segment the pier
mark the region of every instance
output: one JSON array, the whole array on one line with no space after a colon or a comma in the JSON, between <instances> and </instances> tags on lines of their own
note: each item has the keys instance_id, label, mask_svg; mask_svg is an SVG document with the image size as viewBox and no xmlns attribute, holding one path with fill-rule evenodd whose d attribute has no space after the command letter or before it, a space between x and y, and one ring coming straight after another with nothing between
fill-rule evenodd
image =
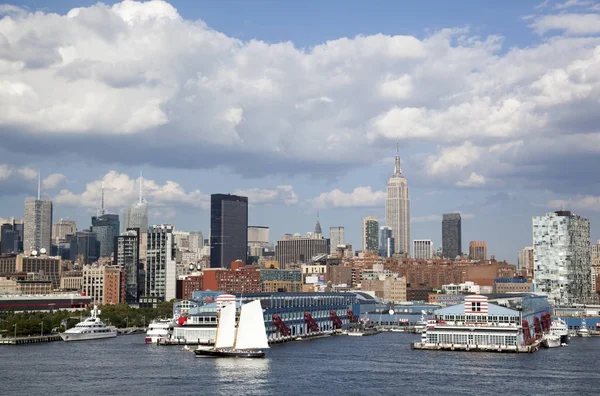
<instances>
[{"instance_id":1,"label":"pier","mask_svg":"<svg viewBox=\"0 0 600 396\"><path fill-rule=\"evenodd\" d=\"M53 335L38 336L10 338L0 338L0 345L15 345L30 344L47 342L62 341L60 335L56 334L51 334Z\"/></svg>"}]
</instances>

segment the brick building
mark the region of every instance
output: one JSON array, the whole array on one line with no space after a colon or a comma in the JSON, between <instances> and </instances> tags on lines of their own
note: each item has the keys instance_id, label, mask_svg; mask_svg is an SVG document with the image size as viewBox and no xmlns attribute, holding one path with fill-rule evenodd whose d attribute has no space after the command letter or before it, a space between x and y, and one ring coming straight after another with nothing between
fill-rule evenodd
<instances>
[{"instance_id":1,"label":"brick building","mask_svg":"<svg viewBox=\"0 0 600 396\"><path fill-rule=\"evenodd\" d=\"M229 294L244 293L257 293L262 291L262 283L259 269L254 267L246 267L243 262L231 262L231 269L226 269L216 268L204 269L203 274L203 290L222 291Z\"/></svg>"}]
</instances>

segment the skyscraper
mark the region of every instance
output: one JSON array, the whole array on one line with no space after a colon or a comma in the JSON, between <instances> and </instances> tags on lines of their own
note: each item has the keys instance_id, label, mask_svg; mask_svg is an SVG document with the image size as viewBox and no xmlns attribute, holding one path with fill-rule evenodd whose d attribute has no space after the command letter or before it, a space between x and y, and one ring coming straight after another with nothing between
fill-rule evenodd
<instances>
[{"instance_id":1,"label":"skyscraper","mask_svg":"<svg viewBox=\"0 0 600 396\"><path fill-rule=\"evenodd\" d=\"M485 241L471 241L469 244L469 256L474 260L478 260L483 261L487 260L487 245Z\"/></svg>"},{"instance_id":2,"label":"skyscraper","mask_svg":"<svg viewBox=\"0 0 600 396\"><path fill-rule=\"evenodd\" d=\"M335 254L338 245L345 245L344 239L345 239L344 231L344 227L338 226L334 227L330 227L330 250L329 254Z\"/></svg>"},{"instance_id":3,"label":"skyscraper","mask_svg":"<svg viewBox=\"0 0 600 396\"><path fill-rule=\"evenodd\" d=\"M395 253L401 253L410 254L410 207L409 190L406 179L402 173L398 145L397 143L394 171L387 184L386 213L386 226L391 228L394 241Z\"/></svg>"},{"instance_id":4,"label":"skyscraper","mask_svg":"<svg viewBox=\"0 0 600 396\"><path fill-rule=\"evenodd\" d=\"M416 259L421 259L428 260L432 258L433 254L433 245L432 240L427 239L423 239L419 240L413 240L413 257Z\"/></svg>"},{"instance_id":5,"label":"skyscraper","mask_svg":"<svg viewBox=\"0 0 600 396\"><path fill-rule=\"evenodd\" d=\"M122 230L125 231L129 229L139 228L141 233L146 233L148 229L148 216L147 201L143 197L143 179L140 173L139 186L139 200L123 211L123 226Z\"/></svg>"},{"instance_id":6,"label":"skyscraper","mask_svg":"<svg viewBox=\"0 0 600 396\"><path fill-rule=\"evenodd\" d=\"M450 259L454 259L462 254L462 239L461 216L459 213L450 213L448 214L443 214L442 229L442 242L443 256Z\"/></svg>"},{"instance_id":7,"label":"skyscraper","mask_svg":"<svg viewBox=\"0 0 600 396\"><path fill-rule=\"evenodd\" d=\"M66 240L66 235L74 235L77 230L75 221L63 219L61 218L58 222L53 225L52 232L53 240L56 245L61 241Z\"/></svg>"},{"instance_id":8,"label":"skyscraper","mask_svg":"<svg viewBox=\"0 0 600 396\"><path fill-rule=\"evenodd\" d=\"M393 239L392 228L385 226L381 227L380 238L380 255L383 257L392 257L395 252L394 247L395 249L394 237Z\"/></svg>"},{"instance_id":9,"label":"skyscraper","mask_svg":"<svg viewBox=\"0 0 600 396\"><path fill-rule=\"evenodd\" d=\"M124 269L125 275L126 290L125 301L126 303L135 305L139 303L140 289L138 282L139 245L138 232L137 230L128 230L116 238L116 248L114 254L114 264Z\"/></svg>"},{"instance_id":10,"label":"skyscraper","mask_svg":"<svg viewBox=\"0 0 600 396\"><path fill-rule=\"evenodd\" d=\"M518 269L522 271L525 270L526 277L533 277L534 261L533 256L534 252L534 248L532 247L526 247L519 251L518 262Z\"/></svg>"},{"instance_id":11,"label":"skyscraper","mask_svg":"<svg viewBox=\"0 0 600 396\"><path fill-rule=\"evenodd\" d=\"M25 202L24 219L24 224L23 249L26 251L38 250L45 249L49 255L51 251L52 239L52 222L53 206L51 200L41 200L41 190L40 177L38 173L38 194L37 199L33 198L26 198Z\"/></svg>"},{"instance_id":12,"label":"skyscraper","mask_svg":"<svg viewBox=\"0 0 600 396\"><path fill-rule=\"evenodd\" d=\"M92 230L96 235L96 237L100 245L100 249L99 253L100 257L112 257L115 249L115 238L119 235L120 223L118 214L102 214L101 216L92 216Z\"/></svg>"},{"instance_id":13,"label":"skyscraper","mask_svg":"<svg viewBox=\"0 0 600 396\"><path fill-rule=\"evenodd\" d=\"M99 259L99 254L100 246L95 233L88 230L82 230L84 231L79 231L72 235L67 236L67 240L69 243L70 260L82 264L91 264Z\"/></svg>"},{"instance_id":14,"label":"skyscraper","mask_svg":"<svg viewBox=\"0 0 600 396\"><path fill-rule=\"evenodd\" d=\"M159 302L166 301L176 298L176 282L177 278L176 265L176 246L174 242L173 229L173 225L157 225L148 229L147 238L147 250L144 297L141 302L145 305L154 305Z\"/></svg>"},{"instance_id":15,"label":"skyscraper","mask_svg":"<svg viewBox=\"0 0 600 396\"><path fill-rule=\"evenodd\" d=\"M210 268L230 268L232 262L236 260L242 260L245 264L247 260L248 198L229 194L211 194L211 201L210 259Z\"/></svg>"},{"instance_id":16,"label":"skyscraper","mask_svg":"<svg viewBox=\"0 0 600 396\"><path fill-rule=\"evenodd\" d=\"M0 253L4 254L13 253L18 253L19 245L19 237L17 231L14 230L13 224L9 223L1 224L0 231Z\"/></svg>"},{"instance_id":17,"label":"skyscraper","mask_svg":"<svg viewBox=\"0 0 600 396\"><path fill-rule=\"evenodd\" d=\"M590 233L590 221L568 211L558 211L544 215L533 217L534 271L534 290L547 295L550 302L555 304L562 305L578 303L585 304L590 300L592 287Z\"/></svg>"},{"instance_id":18,"label":"skyscraper","mask_svg":"<svg viewBox=\"0 0 600 396\"><path fill-rule=\"evenodd\" d=\"M377 252L379 248L379 223L377 217L370 216L363 219L363 250L371 252Z\"/></svg>"},{"instance_id":19,"label":"skyscraper","mask_svg":"<svg viewBox=\"0 0 600 396\"><path fill-rule=\"evenodd\" d=\"M202 249L204 246L204 240L202 232L197 231L199 232L190 232L189 237L189 250L192 252L199 253Z\"/></svg>"}]
</instances>

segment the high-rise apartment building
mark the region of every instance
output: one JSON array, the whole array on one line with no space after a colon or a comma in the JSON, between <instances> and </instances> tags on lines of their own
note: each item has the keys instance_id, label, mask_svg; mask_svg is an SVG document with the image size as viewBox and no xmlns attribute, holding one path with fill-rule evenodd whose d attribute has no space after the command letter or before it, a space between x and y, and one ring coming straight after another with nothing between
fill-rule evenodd
<instances>
[{"instance_id":1,"label":"high-rise apartment building","mask_svg":"<svg viewBox=\"0 0 600 396\"><path fill-rule=\"evenodd\" d=\"M416 259L421 259L428 260L432 258L433 254L433 244L432 240L426 239L422 239L418 240L413 240L413 257Z\"/></svg>"},{"instance_id":2,"label":"high-rise apartment building","mask_svg":"<svg viewBox=\"0 0 600 396\"><path fill-rule=\"evenodd\" d=\"M591 246L591 254L592 276L592 292L597 293L600 288L600 240L598 240L597 243Z\"/></svg>"},{"instance_id":3,"label":"high-rise apartment building","mask_svg":"<svg viewBox=\"0 0 600 396\"><path fill-rule=\"evenodd\" d=\"M370 216L363 219L363 251L368 252L377 252L379 249L379 222L377 218L378 217Z\"/></svg>"},{"instance_id":4,"label":"high-rise apartment building","mask_svg":"<svg viewBox=\"0 0 600 396\"><path fill-rule=\"evenodd\" d=\"M381 227L380 238L380 255L383 257L392 257L395 252L395 245L392 230L390 227L385 226Z\"/></svg>"},{"instance_id":5,"label":"high-rise apartment building","mask_svg":"<svg viewBox=\"0 0 600 396\"><path fill-rule=\"evenodd\" d=\"M247 258L248 232L248 198L229 194L211 194L210 268L230 268L232 262L239 260L246 264Z\"/></svg>"},{"instance_id":6,"label":"high-rise apartment building","mask_svg":"<svg viewBox=\"0 0 600 396\"><path fill-rule=\"evenodd\" d=\"M450 259L454 259L462 254L462 236L461 217L460 213L450 213L448 214L443 214L442 229L442 244L443 256Z\"/></svg>"},{"instance_id":7,"label":"high-rise apartment building","mask_svg":"<svg viewBox=\"0 0 600 396\"><path fill-rule=\"evenodd\" d=\"M114 252L115 246L114 247L115 239L119 234L120 227L119 216L116 214L100 214L102 215L92 217L92 230L96 235L96 237L100 245L99 253L100 257L112 257Z\"/></svg>"},{"instance_id":8,"label":"high-rise apartment building","mask_svg":"<svg viewBox=\"0 0 600 396\"><path fill-rule=\"evenodd\" d=\"M126 303L133 305L138 304L140 295L141 289L138 279L139 273L139 230L129 230L116 237L114 259L115 265L123 269L125 276L125 295L124 299Z\"/></svg>"},{"instance_id":9,"label":"high-rise apartment building","mask_svg":"<svg viewBox=\"0 0 600 396\"><path fill-rule=\"evenodd\" d=\"M147 248L144 297L143 302L147 304L155 304L162 301L167 301L176 298L176 282L177 278L176 259L176 246L174 242L173 229L173 225L157 225L149 228L147 235Z\"/></svg>"},{"instance_id":10,"label":"high-rise apartment building","mask_svg":"<svg viewBox=\"0 0 600 396\"><path fill-rule=\"evenodd\" d=\"M469 244L469 256L474 260L478 260L483 261L487 260L487 245L485 241L471 241Z\"/></svg>"},{"instance_id":11,"label":"high-rise apartment building","mask_svg":"<svg viewBox=\"0 0 600 396\"><path fill-rule=\"evenodd\" d=\"M65 241L67 235L74 235L77 230L76 226L76 222L72 220L63 219L61 218L57 223L53 224L52 229L52 236L54 244L57 245L60 243Z\"/></svg>"},{"instance_id":12,"label":"high-rise apartment building","mask_svg":"<svg viewBox=\"0 0 600 396\"><path fill-rule=\"evenodd\" d=\"M584 304L588 303L591 296L592 286L591 272L590 225L589 220L573 214L569 211L558 211L544 215L533 217L534 271L534 290L547 295L550 302L555 304L562 305L578 303Z\"/></svg>"},{"instance_id":13,"label":"high-rise apartment building","mask_svg":"<svg viewBox=\"0 0 600 396\"><path fill-rule=\"evenodd\" d=\"M330 250L329 254L335 254L338 246L343 245L345 245L344 239L345 239L344 231L344 227L338 226L334 227L330 227Z\"/></svg>"},{"instance_id":14,"label":"high-rise apartment building","mask_svg":"<svg viewBox=\"0 0 600 396\"><path fill-rule=\"evenodd\" d=\"M525 272L525 276L529 277L533 277L534 265L534 250L533 246L529 247L526 247L519 251L518 262L518 269Z\"/></svg>"},{"instance_id":15,"label":"high-rise apartment building","mask_svg":"<svg viewBox=\"0 0 600 396\"><path fill-rule=\"evenodd\" d=\"M52 242L52 224L53 206L51 200L41 200L38 192L38 198L26 198L25 202L24 217L24 226L23 249L28 252L35 250L40 251L43 249L50 254Z\"/></svg>"},{"instance_id":16,"label":"high-rise apartment building","mask_svg":"<svg viewBox=\"0 0 600 396\"><path fill-rule=\"evenodd\" d=\"M394 241L394 249L396 253L406 254L410 254L410 207L409 190L406 179L402 173L401 168L401 163L397 144L394 171L387 184L386 213L386 226L391 228Z\"/></svg>"}]
</instances>

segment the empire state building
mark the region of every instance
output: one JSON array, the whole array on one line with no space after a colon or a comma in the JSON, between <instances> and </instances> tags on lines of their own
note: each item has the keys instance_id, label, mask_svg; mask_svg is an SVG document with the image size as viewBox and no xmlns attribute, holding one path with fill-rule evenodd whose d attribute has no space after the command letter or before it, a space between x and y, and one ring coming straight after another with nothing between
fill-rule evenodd
<instances>
[{"instance_id":1,"label":"empire state building","mask_svg":"<svg viewBox=\"0 0 600 396\"><path fill-rule=\"evenodd\" d=\"M395 251L397 253L401 253L410 254L410 206L409 191L406 179L402 173L400 160L397 144L394 171L387 184L386 213L386 225L391 228Z\"/></svg>"}]
</instances>

